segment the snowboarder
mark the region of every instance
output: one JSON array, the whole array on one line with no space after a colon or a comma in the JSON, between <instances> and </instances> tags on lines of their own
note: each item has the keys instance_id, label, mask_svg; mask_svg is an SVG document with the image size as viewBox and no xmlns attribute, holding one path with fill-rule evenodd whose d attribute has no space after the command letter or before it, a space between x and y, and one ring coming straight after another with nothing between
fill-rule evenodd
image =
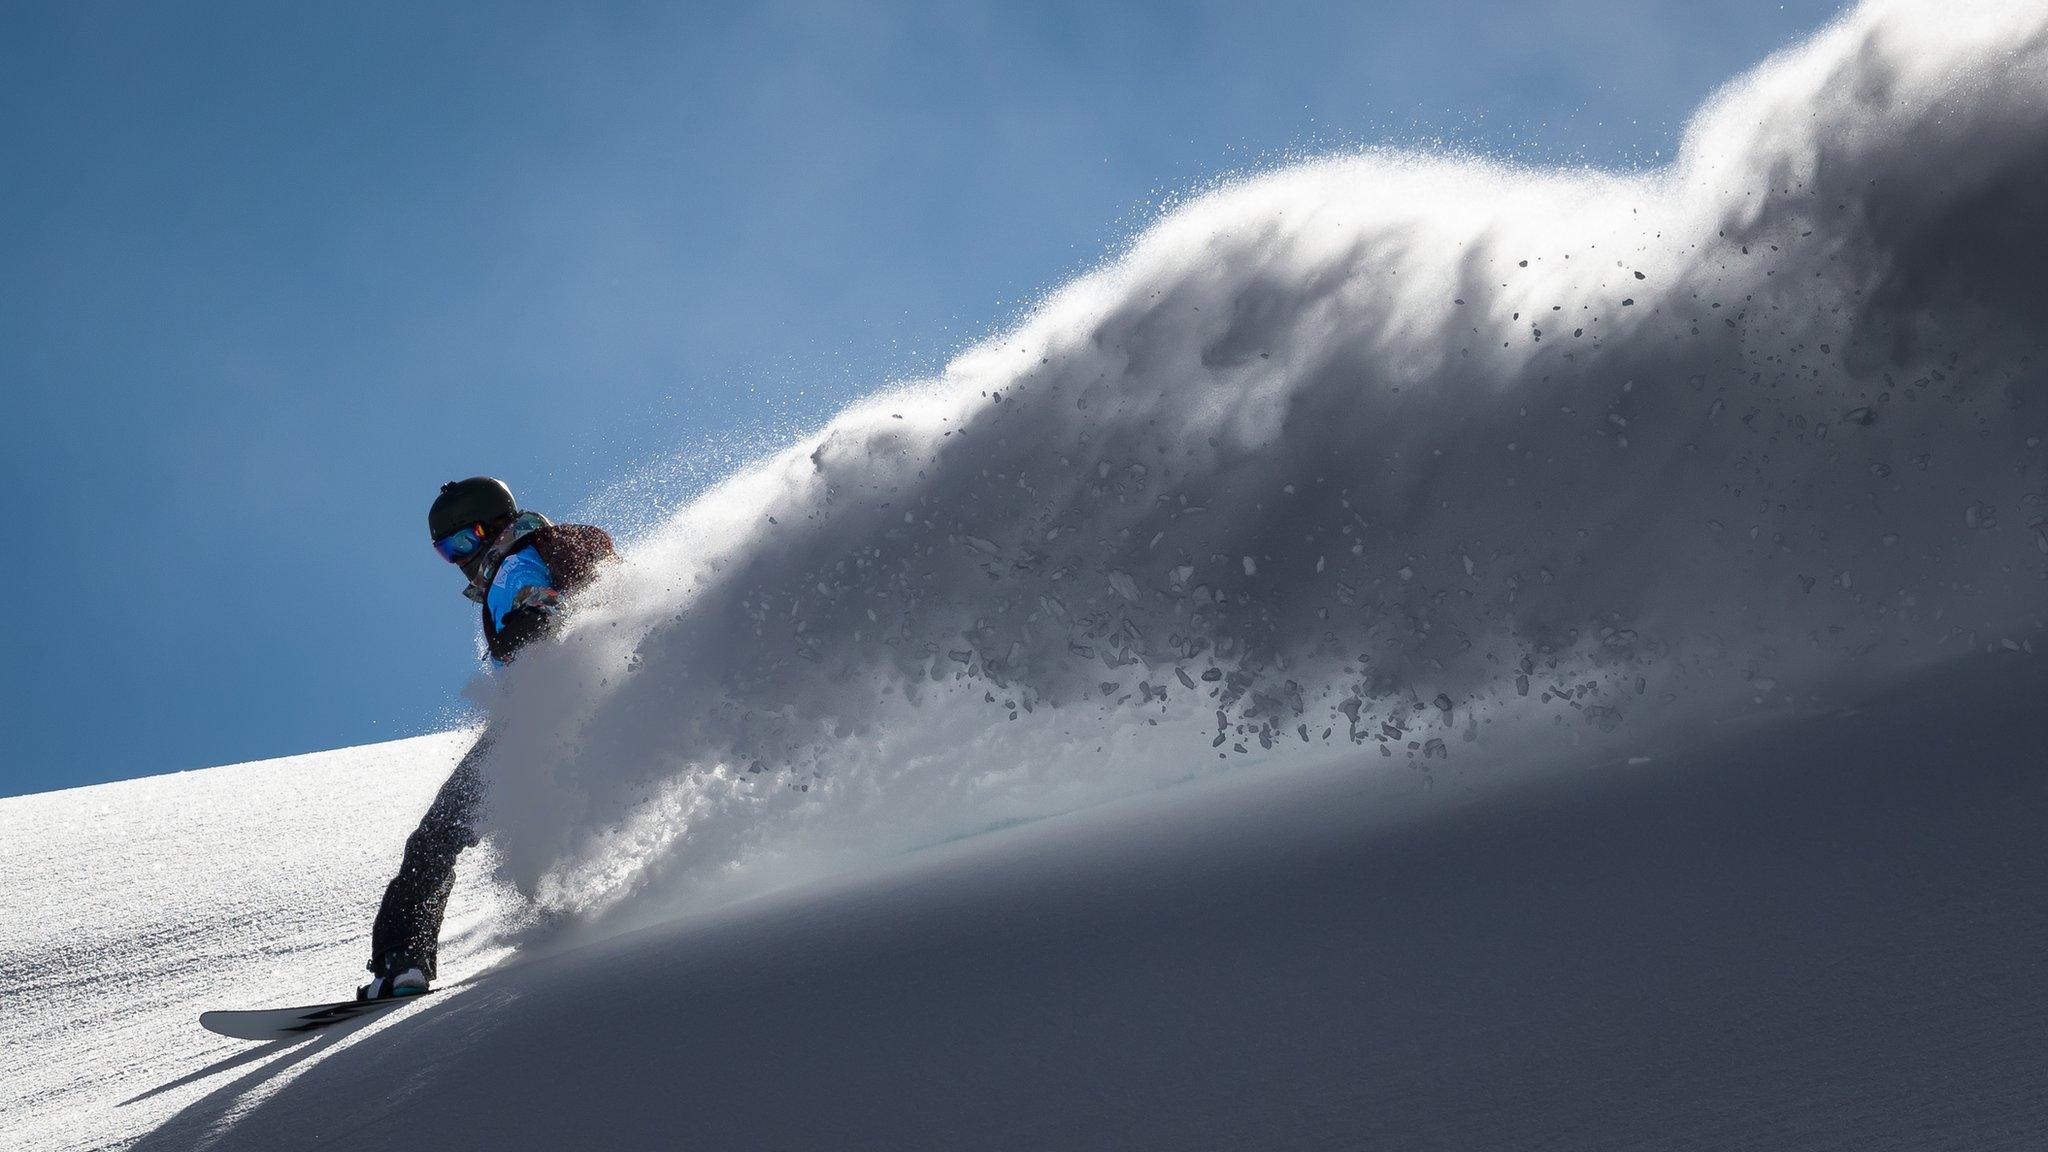
<instances>
[{"instance_id":1,"label":"snowboarder","mask_svg":"<svg viewBox=\"0 0 2048 1152\"><path fill-rule=\"evenodd\" d=\"M611 537L602 529L586 525L554 524L538 513L520 510L506 485L490 477L475 477L445 484L429 510L429 526L434 548L468 578L463 595L480 605L483 634L493 667L508 664L523 646L551 631L560 619L567 596L591 581L599 566L615 556ZM423 993L436 975L438 938L458 854L479 841L473 820L484 789L481 766L493 739L488 728L457 766L406 843L398 875L388 884L374 925L369 970L375 978L357 991L359 1001Z\"/></svg>"}]
</instances>

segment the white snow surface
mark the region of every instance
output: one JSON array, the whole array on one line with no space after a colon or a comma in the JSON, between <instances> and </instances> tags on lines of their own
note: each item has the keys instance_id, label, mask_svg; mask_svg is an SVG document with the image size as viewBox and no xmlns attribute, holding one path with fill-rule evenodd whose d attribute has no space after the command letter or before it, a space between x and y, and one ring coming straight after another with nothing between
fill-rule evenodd
<instances>
[{"instance_id":1,"label":"white snow surface","mask_svg":"<svg viewBox=\"0 0 2048 1152\"><path fill-rule=\"evenodd\" d=\"M560 937L491 969L472 930L497 897L466 883L457 890L449 984L431 1000L297 1046L241 1046L198 1029L202 1007L309 1000L350 979L388 852L460 747L453 736L0 802L8 845L0 1148L137 1150L754 1148L2037 1149L2048 1134L2048 855L2039 851L2048 674L2024 654L2000 653L1952 663L1849 708L1774 708L1671 745L1633 744L1521 765L1447 766L1429 780L1369 755L1260 767L914 852L889 863L580 945Z\"/></svg>"},{"instance_id":2,"label":"white snow surface","mask_svg":"<svg viewBox=\"0 0 2048 1152\"><path fill-rule=\"evenodd\" d=\"M0 800L0 1149L99 1149L133 1139L205 1092L199 1084L164 1089L176 1075L240 1053L245 1046L195 1029L202 1009L320 1002L348 996L366 958L370 921L406 836L473 733L457 732L378 745ZM477 931L501 904L486 882L491 866L486 852L465 871L448 924L447 971L463 975L506 952L484 943Z\"/></svg>"}]
</instances>

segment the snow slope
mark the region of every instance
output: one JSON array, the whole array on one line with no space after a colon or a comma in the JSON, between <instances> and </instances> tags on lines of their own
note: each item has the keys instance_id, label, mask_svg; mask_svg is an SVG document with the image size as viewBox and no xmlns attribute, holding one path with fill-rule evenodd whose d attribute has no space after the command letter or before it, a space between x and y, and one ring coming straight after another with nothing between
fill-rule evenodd
<instances>
[{"instance_id":1,"label":"snow slope","mask_svg":"<svg viewBox=\"0 0 2048 1152\"><path fill-rule=\"evenodd\" d=\"M407 833L471 737L452 733L387 744L0 800L0 1149L49 1150L99 1148L139 1135L204 1093L201 1084L176 1085L177 1077L242 1052L243 1046L195 1029L198 1011L211 1007L323 1001L347 991L367 956L369 924ZM485 885L489 858L480 856L462 879L449 925L453 971L468 972L504 953L476 936L498 898Z\"/></svg>"},{"instance_id":2,"label":"snow slope","mask_svg":"<svg viewBox=\"0 0 2048 1152\"><path fill-rule=\"evenodd\" d=\"M175 811L197 833L138 837L92 860L94 942L35 931L48 959L86 969L80 980L37 980L11 935L8 1009L3 1146L30 1148L244 1149L691 1148L2040 1148L2048 1135L2048 861L2038 831L2048 800L2048 676L2031 657L2006 653L1965 659L1847 710L1771 709L1680 745L1563 760L1520 775L1443 769L1432 788L1369 757L1249 771L932 848L865 874L758 898L606 941L541 949L370 1028L292 1048L232 1046L193 1022L217 980L256 1000L301 998L349 976L377 868L306 835L336 809L395 839L456 747L444 738L0 803L15 855L58 858L86 821L133 827ZM78 909L73 867L54 864L8 894ZM220 847L279 865L238 864L225 891L209 884ZM411 788L411 806L363 802L365 780ZM297 810L266 820L249 801L297 796ZM465 886L457 915L472 923L480 894ZM458 946L457 976L478 970Z\"/></svg>"}]
</instances>

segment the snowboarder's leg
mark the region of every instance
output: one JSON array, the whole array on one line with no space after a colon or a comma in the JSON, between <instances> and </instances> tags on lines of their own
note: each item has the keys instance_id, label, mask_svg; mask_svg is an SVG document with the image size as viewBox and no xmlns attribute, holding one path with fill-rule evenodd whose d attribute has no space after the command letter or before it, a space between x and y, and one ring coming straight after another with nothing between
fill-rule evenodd
<instances>
[{"instance_id":1,"label":"snowboarder's leg","mask_svg":"<svg viewBox=\"0 0 2048 1152\"><path fill-rule=\"evenodd\" d=\"M408 837L400 870L387 887L373 930L371 972L383 976L395 975L404 967L416 967L431 980L435 976L439 935L448 896L453 885L455 861L462 850L478 842L473 820L484 790L481 765L491 743L487 732L463 758L439 792L415 831Z\"/></svg>"}]
</instances>

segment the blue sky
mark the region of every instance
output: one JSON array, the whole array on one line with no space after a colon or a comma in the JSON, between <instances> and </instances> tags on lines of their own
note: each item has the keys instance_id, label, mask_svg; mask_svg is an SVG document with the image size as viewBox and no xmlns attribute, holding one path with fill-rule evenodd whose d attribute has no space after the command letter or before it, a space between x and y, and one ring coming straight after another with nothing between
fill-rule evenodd
<instances>
[{"instance_id":1,"label":"blue sky","mask_svg":"<svg viewBox=\"0 0 2048 1152\"><path fill-rule=\"evenodd\" d=\"M0 9L0 496L13 564L0 658L0 795L376 741L444 726L473 667L474 613L425 539L424 510L441 480L484 471L507 478L528 507L561 515L678 451L821 417L880 382L923 374L1116 246L1168 195L1307 152L1435 140L1522 160L1629 167L1667 157L1688 111L1718 83L1825 21L1833 3L1662 0L1265 3L810 4L11 4Z\"/></svg>"}]
</instances>

